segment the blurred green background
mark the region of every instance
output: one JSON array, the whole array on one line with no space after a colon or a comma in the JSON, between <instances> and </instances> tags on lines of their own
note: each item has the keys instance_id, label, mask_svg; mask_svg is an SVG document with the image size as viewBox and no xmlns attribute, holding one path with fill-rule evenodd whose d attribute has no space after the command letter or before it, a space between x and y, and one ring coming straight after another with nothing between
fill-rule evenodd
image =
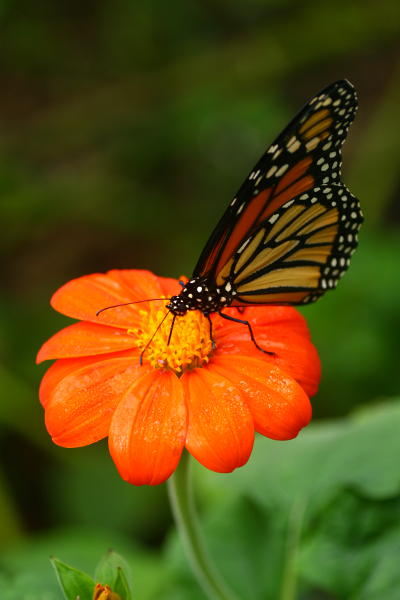
<instances>
[{"instance_id":1,"label":"blurred green background","mask_svg":"<svg viewBox=\"0 0 400 600\"><path fill-rule=\"evenodd\" d=\"M399 348L400 313L399 256L400 137L399 133L400 77L399 43L400 7L397 1L341 0L324 2L287 0L150 0L146 2L119 0L40 2L0 0L1 51L0 56L0 168L1 246L0 433L2 468L0 475L0 538L5 549L28 540L35 549L48 534L71 527L95 531L111 545L129 537L143 548L158 549L170 528L170 520L164 487L135 489L119 481L104 443L75 451L53 447L45 430L36 392L46 366L36 367L33 360L40 343L70 321L51 310L48 300L55 289L71 278L111 268L146 268L167 276L189 275L215 222L269 142L312 94L336 79L348 78L358 89L360 108L344 151L344 181L361 200L366 220L351 268L336 291L304 310L323 363L323 381L314 402L315 418L343 417L362 404L381 403L400 389ZM69 546L54 542L55 553ZM99 555L106 549L99 540Z\"/></svg>"}]
</instances>

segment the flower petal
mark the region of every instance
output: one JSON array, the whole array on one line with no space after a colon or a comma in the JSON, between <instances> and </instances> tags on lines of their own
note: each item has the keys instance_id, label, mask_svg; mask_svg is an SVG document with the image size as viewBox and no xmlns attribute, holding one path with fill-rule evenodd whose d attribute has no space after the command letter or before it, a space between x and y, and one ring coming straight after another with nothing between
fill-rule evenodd
<instances>
[{"instance_id":1,"label":"flower petal","mask_svg":"<svg viewBox=\"0 0 400 600\"><path fill-rule=\"evenodd\" d=\"M251 322L253 326L270 327L276 325L285 326L289 330L301 334L310 339L310 334L306 320L302 314L292 306L275 306L261 305L259 306L251 306L247 307L241 312L234 308L225 309L223 312L239 319L245 319ZM218 323L216 323L216 328L224 320L218 317ZM226 328L226 319L224 327Z\"/></svg>"},{"instance_id":2,"label":"flower petal","mask_svg":"<svg viewBox=\"0 0 400 600\"><path fill-rule=\"evenodd\" d=\"M209 469L219 472L229 472L246 463L251 453L254 439L254 430L253 421L249 410L242 397L240 390L225 378L214 372L211 366L186 372L181 379L184 388L186 401L188 409L188 428L186 440L186 446L190 453L202 464Z\"/></svg>"},{"instance_id":3,"label":"flower petal","mask_svg":"<svg viewBox=\"0 0 400 600\"><path fill-rule=\"evenodd\" d=\"M184 445L187 421L182 386L177 376L171 372L154 371L141 378L132 385L115 412L110 429L109 446L112 457L122 478L135 485L156 485L166 480L177 467Z\"/></svg>"},{"instance_id":4,"label":"flower petal","mask_svg":"<svg viewBox=\"0 0 400 600\"><path fill-rule=\"evenodd\" d=\"M260 359L237 355L232 357L223 356L215 357L210 364L211 368L240 388L244 392L246 401L253 417L256 431L270 438L280 440L287 440L296 437L300 430L309 423L312 415L312 410L310 402L302 387L291 377L279 368Z\"/></svg>"},{"instance_id":5,"label":"flower petal","mask_svg":"<svg viewBox=\"0 0 400 600\"><path fill-rule=\"evenodd\" d=\"M264 354L258 350L250 338L249 331L247 327L241 323L228 323L224 329L220 324L215 330L215 338L217 342L217 355L238 354L252 356L276 365L289 374L300 384L309 396L314 395L317 391L321 375L321 364L316 349L308 337L290 329L287 325L277 323L271 326L252 325L253 332L258 344L267 350L275 353L275 357Z\"/></svg>"},{"instance_id":6,"label":"flower petal","mask_svg":"<svg viewBox=\"0 0 400 600\"><path fill-rule=\"evenodd\" d=\"M277 327L272 331L268 333L268 343L271 344L272 351L276 352L275 364L288 373L302 386L307 395L311 397L317 393L319 384L321 377L321 363L316 349L312 342L295 333L290 334Z\"/></svg>"},{"instance_id":7,"label":"flower petal","mask_svg":"<svg viewBox=\"0 0 400 600\"><path fill-rule=\"evenodd\" d=\"M76 319L125 328L135 327L139 321L139 312L144 304L131 304L127 306L120 306L103 312L96 316L97 312L102 309L123 303L134 302L154 298L159 298L165 294L161 282L165 288L172 287L169 280L164 280L147 271L139 270L114 270L104 274L98 273L81 277L70 281L57 290L51 299L51 303L54 309L66 315ZM161 301L159 306L165 306L165 302Z\"/></svg>"},{"instance_id":8,"label":"flower petal","mask_svg":"<svg viewBox=\"0 0 400 600\"><path fill-rule=\"evenodd\" d=\"M43 378L40 391L41 402L45 408L45 418L46 426L55 444L67 447L77 447L93 443L108 435L111 419L114 411L123 396L138 376L148 372L149 367L139 365L137 355L130 352L121 352L102 357L92 357L76 359L61 359L52 365Z\"/></svg>"},{"instance_id":9,"label":"flower petal","mask_svg":"<svg viewBox=\"0 0 400 600\"><path fill-rule=\"evenodd\" d=\"M37 356L36 362L39 363L45 360L59 358L68 358L88 356L113 352L132 348L136 348L135 338L122 329L86 322L79 322L65 328L54 335L42 345Z\"/></svg>"},{"instance_id":10,"label":"flower petal","mask_svg":"<svg viewBox=\"0 0 400 600\"><path fill-rule=\"evenodd\" d=\"M178 280L171 278L161 277L157 277L163 296L170 297L174 295L178 295L181 292L182 288ZM188 278L184 278L185 282Z\"/></svg>"}]
</instances>

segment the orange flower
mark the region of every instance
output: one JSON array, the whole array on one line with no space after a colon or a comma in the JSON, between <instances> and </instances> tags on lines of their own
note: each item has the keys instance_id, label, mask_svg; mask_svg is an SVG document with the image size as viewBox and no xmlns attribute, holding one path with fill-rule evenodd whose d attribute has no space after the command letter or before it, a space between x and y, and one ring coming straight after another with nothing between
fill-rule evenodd
<instances>
[{"instance_id":1,"label":"orange flower","mask_svg":"<svg viewBox=\"0 0 400 600\"><path fill-rule=\"evenodd\" d=\"M308 396L315 393L320 375L319 360L303 317L292 307L248 307L244 317L251 322L257 342L276 355L272 356L261 353L250 340L247 327L239 323L226 321L216 314L211 316L216 349L212 348L209 336L209 323L200 311L192 311L176 319L171 339L168 345L172 314L168 316L144 354L142 366L138 359L166 312L164 300L117 307L96 315L99 309L121 303L153 298L167 298L180 292L177 280L158 277L148 271L132 270L114 270L107 273L84 276L67 283L54 294L51 303L56 310L80 321L56 333L40 349L37 360L58 359L46 372L40 387L40 398L45 411L46 426L55 443L65 447L85 446L108 436L111 455L122 477L135 485L161 483L175 471L184 447L205 467L218 472L229 472L246 463L251 453L255 431L273 439L284 440L294 438L311 419L311 407ZM238 314L236 309L227 309L231 315Z\"/></svg>"}]
</instances>

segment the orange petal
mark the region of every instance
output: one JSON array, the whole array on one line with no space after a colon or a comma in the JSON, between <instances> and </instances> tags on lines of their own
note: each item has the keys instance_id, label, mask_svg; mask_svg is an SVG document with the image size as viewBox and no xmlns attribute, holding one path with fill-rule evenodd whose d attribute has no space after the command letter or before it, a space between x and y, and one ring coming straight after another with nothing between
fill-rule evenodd
<instances>
[{"instance_id":1,"label":"orange petal","mask_svg":"<svg viewBox=\"0 0 400 600\"><path fill-rule=\"evenodd\" d=\"M44 376L40 391L41 402L45 408L45 418L46 426L54 442L59 445L67 447L76 447L90 444L108 435L109 428L113 412L127 390L138 377L148 371L151 367L139 366L137 354L130 352L120 352L106 356L75 359L62 359L53 364Z\"/></svg>"},{"instance_id":2,"label":"orange petal","mask_svg":"<svg viewBox=\"0 0 400 600\"><path fill-rule=\"evenodd\" d=\"M78 278L68 282L55 292L51 300L52 305L54 309L66 315L76 319L109 325L126 329L137 326L139 322L139 312L147 304L136 304L109 309L96 316L97 311L118 304L154 298L159 298L164 295L159 279L149 271L133 270L114 270L104 274L94 274ZM165 306L166 301L160 301L160 307Z\"/></svg>"},{"instance_id":3,"label":"orange petal","mask_svg":"<svg viewBox=\"0 0 400 600\"><path fill-rule=\"evenodd\" d=\"M37 356L36 362L39 363L45 360L59 358L68 358L88 356L113 352L132 348L136 348L135 338L122 329L85 322L79 322L65 328L54 335L42 345Z\"/></svg>"},{"instance_id":4,"label":"orange petal","mask_svg":"<svg viewBox=\"0 0 400 600\"><path fill-rule=\"evenodd\" d=\"M310 339L310 334L306 320L293 306L269 306L261 305L259 306L252 306L244 308L241 313L237 308L231 308L224 309L224 313L236 318L248 320L253 326L271 327L275 325L285 326L291 331L296 332ZM229 328L237 326L232 322L230 323L226 320L215 314L214 319L214 326L217 331L221 328L225 332L229 331Z\"/></svg>"},{"instance_id":5,"label":"orange petal","mask_svg":"<svg viewBox=\"0 0 400 600\"><path fill-rule=\"evenodd\" d=\"M186 401L188 409L188 428L186 440L186 446L190 453L202 464L209 469L219 472L229 472L246 463L251 453L254 439L254 429L252 417L239 389L224 377L213 371L211 366L186 372L181 379L184 388Z\"/></svg>"},{"instance_id":6,"label":"orange petal","mask_svg":"<svg viewBox=\"0 0 400 600\"><path fill-rule=\"evenodd\" d=\"M54 389L62 379L87 365L90 365L99 360L97 357L84 357L86 358L64 359L58 360L49 367L45 373L41 381L39 391L39 396L41 404L45 408L50 400ZM101 359L102 361L110 356L102 356ZM114 353L111 357L115 357Z\"/></svg>"},{"instance_id":7,"label":"orange petal","mask_svg":"<svg viewBox=\"0 0 400 600\"><path fill-rule=\"evenodd\" d=\"M286 334L277 327L268 334L268 341L271 345L272 351L276 352L275 364L288 373L302 386L307 395L311 397L317 393L319 384L321 377L321 363L316 349L312 342L295 333L289 334L286 330Z\"/></svg>"},{"instance_id":8,"label":"orange petal","mask_svg":"<svg viewBox=\"0 0 400 600\"><path fill-rule=\"evenodd\" d=\"M223 311L235 317L245 319L251 322L255 326L270 327L274 325L286 326L290 331L302 334L309 338L310 334L306 320L293 306L252 306L245 308L244 312L240 313L235 309L228 309Z\"/></svg>"},{"instance_id":9,"label":"orange petal","mask_svg":"<svg viewBox=\"0 0 400 600\"><path fill-rule=\"evenodd\" d=\"M287 440L296 437L300 430L309 423L312 413L310 401L300 385L291 377L277 367L257 358L237 355L232 357L224 356L215 357L210 364L211 368L240 388L244 392L246 401L253 417L256 431L270 438L280 440Z\"/></svg>"},{"instance_id":10,"label":"orange petal","mask_svg":"<svg viewBox=\"0 0 400 600\"><path fill-rule=\"evenodd\" d=\"M310 397L317 391L321 375L320 361L316 349L308 337L291 330L288 326L277 324L270 326L261 327L257 324L252 327L255 338L261 347L275 353L275 357L268 356L259 351L251 340L247 326L240 323L231 323L227 321L227 326L224 330L222 327L215 331L215 337L217 344L217 355L238 354L252 356L275 364L292 376L303 388Z\"/></svg>"},{"instance_id":11,"label":"orange petal","mask_svg":"<svg viewBox=\"0 0 400 600\"><path fill-rule=\"evenodd\" d=\"M177 279L162 277L157 277L160 286L162 291L162 296L170 297L174 295L178 295L181 292L182 288Z\"/></svg>"},{"instance_id":12,"label":"orange petal","mask_svg":"<svg viewBox=\"0 0 400 600\"><path fill-rule=\"evenodd\" d=\"M166 480L177 467L184 445L187 421L182 386L177 376L172 372L153 371L137 380L129 389L115 412L110 429L109 446L112 457L122 478L135 485L156 485Z\"/></svg>"}]
</instances>

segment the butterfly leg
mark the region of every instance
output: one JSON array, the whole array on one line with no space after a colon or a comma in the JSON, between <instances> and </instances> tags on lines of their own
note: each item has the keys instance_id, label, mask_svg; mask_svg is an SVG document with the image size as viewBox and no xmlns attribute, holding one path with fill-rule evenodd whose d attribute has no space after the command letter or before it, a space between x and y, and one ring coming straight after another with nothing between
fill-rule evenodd
<instances>
[{"instance_id":1,"label":"butterfly leg","mask_svg":"<svg viewBox=\"0 0 400 600\"><path fill-rule=\"evenodd\" d=\"M207 313L203 313L204 315L207 319L209 323L209 334L210 340L212 344L212 349L215 350L216 346L215 340L214 340L213 336L212 323L210 315Z\"/></svg>"},{"instance_id":2,"label":"butterfly leg","mask_svg":"<svg viewBox=\"0 0 400 600\"><path fill-rule=\"evenodd\" d=\"M167 346L171 345L170 344L171 339L174 326L176 318L176 315L174 315L173 318L171 325L169 334L168 339Z\"/></svg>"},{"instance_id":3,"label":"butterfly leg","mask_svg":"<svg viewBox=\"0 0 400 600\"><path fill-rule=\"evenodd\" d=\"M245 320L240 319L233 317L230 316L221 312L217 313L223 318L230 321L237 322L243 324L247 326L250 334L250 337L256 348L262 352L271 356L275 356L275 353L273 352L268 351L259 346L259 345L255 339L253 331L250 322Z\"/></svg>"},{"instance_id":4,"label":"butterfly leg","mask_svg":"<svg viewBox=\"0 0 400 600\"><path fill-rule=\"evenodd\" d=\"M141 353L139 357L139 363L141 367L143 364L143 357L149 346L150 346L152 341L167 317L170 313L169 311L168 311L158 325L149 341L147 343ZM175 314L173 320L169 335L168 343L168 345L172 334L173 327L175 320Z\"/></svg>"}]
</instances>

